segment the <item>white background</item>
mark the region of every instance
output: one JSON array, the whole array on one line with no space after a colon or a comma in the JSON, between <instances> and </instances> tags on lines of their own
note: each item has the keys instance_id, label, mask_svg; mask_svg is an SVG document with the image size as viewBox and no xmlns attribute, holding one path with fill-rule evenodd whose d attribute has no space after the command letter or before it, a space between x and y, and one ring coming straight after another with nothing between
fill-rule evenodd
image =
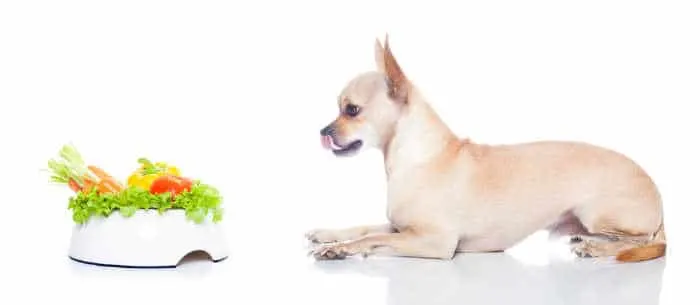
<instances>
[{"instance_id":1,"label":"white background","mask_svg":"<svg viewBox=\"0 0 700 305\"><path fill-rule=\"evenodd\" d=\"M0 289L1 304L25 304L29 301L114 304L182 301L221 304L454 304L519 303L604 304L697 304L699 185L698 112L695 107L700 100L700 12L695 1L487 1L446 4L424 1L421 5L382 1L218 1L26 1L0 2L0 119L3 198L1 204L2 278L11 281ZM544 139L582 140L619 150L643 165L658 183L665 200L669 255L665 261L623 266L574 261L549 263L549 252L536 237L504 255L475 256L444 263L420 261L375 259L316 264L306 254L304 231L315 228L384 222L384 184L381 154L370 150L353 159L338 159L321 149L318 131L336 115L335 97L346 81L358 73L374 68L373 42L388 32L393 50L403 68L454 131L482 143L511 143ZM75 143L87 160L126 180L140 156L176 163L186 174L217 186L225 196L225 223L232 256L219 265L203 264L176 271L122 271L87 267L70 262L66 256L72 222L66 205L71 192L64 187L51 185L42 169L64 143Z\"/></svg>"}]
</instances>

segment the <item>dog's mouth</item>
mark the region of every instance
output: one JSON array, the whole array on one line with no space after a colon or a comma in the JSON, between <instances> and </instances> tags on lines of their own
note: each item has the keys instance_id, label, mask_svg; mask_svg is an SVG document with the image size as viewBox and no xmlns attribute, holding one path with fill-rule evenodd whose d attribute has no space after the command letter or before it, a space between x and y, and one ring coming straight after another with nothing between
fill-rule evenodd
<instances>
[{"instance_id":1,"label":"dog's mouth","mask_svg":"<svg viewBox=\"0 0 700 305\"><path fill-rule=\"evenodd\" d=\"M346 145L341 145L337 144L334 138L331 135L321 136L322 146L326 149L331 150L335 155L340 156L346 156L351 154L359 150L363 144L362 140L357 140L353 141Z\"/></svg>"}]
</instances>

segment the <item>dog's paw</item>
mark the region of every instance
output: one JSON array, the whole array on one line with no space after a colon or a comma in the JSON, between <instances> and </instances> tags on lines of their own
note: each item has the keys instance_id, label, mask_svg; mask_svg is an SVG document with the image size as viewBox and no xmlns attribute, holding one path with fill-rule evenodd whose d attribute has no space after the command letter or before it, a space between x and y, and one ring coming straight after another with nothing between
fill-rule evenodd
<instances>
[{"instance_id":1,"label":"dog's paw","mask_svg":"<svg viewBox=\"0 0 700 305\"><path fill-rule=\"evenodd\" d=\"M593 256L591 252L592 252L592 248L590 242L586 240L579 236L571 237L570 245L570 249L572 253L581 258L589 258Z\"/></svg>"},{"instance_id":2,"label":"dog's paw","mask_svg":"<svg viewBox=\"0 0 700 305\"><path fill-rule=\"evenodd\" d=\"M340 241L336 232L332 230L319 229L317 230L313 230L306 233L305 236L308 240L314 243L332 243Z\"/></svg>"},{"instance_id":3,"label":"dog's paw","mask_svg":"<svg viewBox=\"0 0 700 305\"><path fill-rule=\"evenodd\" d=\"M314 258L318 260L337 260L344 259L351 254L346 247L342 244L336 243L337 244L323 245L317 247L309 252L310 255L313 255Z\"/></svg>"},{"instance_id":4,"label":"dog's paw","mask_svg":"<svg viewBox=\"0 0 700 305\"><path fill-rule=\"evenodd\" d=\"M571 249L573 253L577 256L581 258L586 258L601 257L609 254L605 252L604 246L603 248L598 242L591 240L581 239L571 244Z\"/></svg>"},{"instance_id":5,"label":"dog's paw","mask_svg":"<svg viewBox=\"0 0 700 305\"><path fill-rule=\"evenodd\" d=\"M593 257L592 252L587 249L583 247L573 246L571 250L577 257L584 258L589 258Z\"/></svg>"}]
</instances>

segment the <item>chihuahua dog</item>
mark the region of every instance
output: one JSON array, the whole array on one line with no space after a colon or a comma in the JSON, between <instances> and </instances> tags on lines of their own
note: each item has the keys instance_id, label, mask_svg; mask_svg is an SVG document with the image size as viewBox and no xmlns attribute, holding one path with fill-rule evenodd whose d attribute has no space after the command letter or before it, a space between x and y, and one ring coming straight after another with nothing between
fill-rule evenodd
<instances>
[{"instance_id":1,"label":"chihuahua dog","mask_svg":"<svg viewBox=\"0 0 700 305\"><path fill-rule=\"evenodd\" d=\"M654 182L638 164L620 153L586 143L559 141L547 141L502 145L480 144L466 138L458 138L439 117L419 91L403 72L390 48L387 35L383 44L376 39L375 52L377 71L363 73L350 80L338 97L339 116L320 132L323 146L338 156L353 156L365 148L376 148L383 152L388 194L387 223L339 229L321 229L310 231L305 236L317 246L309 252L317 259L341 259L354 255L380 255L440 259L452 259L458 252L485 252L504 251L538 230L547 230L556 235L567 237L573 252L579 257L609 257L621 262L645 261L665 256L666 248L661 198Z\"/></svg>"}]
</instances>

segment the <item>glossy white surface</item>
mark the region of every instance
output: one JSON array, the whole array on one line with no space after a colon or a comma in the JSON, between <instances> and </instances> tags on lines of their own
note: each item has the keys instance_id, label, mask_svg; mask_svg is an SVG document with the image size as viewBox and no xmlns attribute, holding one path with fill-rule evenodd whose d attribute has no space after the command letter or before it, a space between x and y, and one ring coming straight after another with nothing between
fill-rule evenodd
<instances>
[{"instance_id":1,"label":"glossy white surface","mask_svg":"<svg viewBox=\"0 0 700 305\"><path fill-rule=\"evenodd\" d=\"M198 251L202 251L209 255L213 261L218 261L224 259L228 251L223 229L220 223L213 223L210 216L201 223L195 223L187 219L184 210L168 210L161 214L156 210L137 210L135 214L127 218L118 213L113 213L107 217L92 217L85 224L74 225L68 255L72 258L82 262L104 265L136 267L162 267L175 266L188 255Z\"/></svg>"},{"instance_id":2,"label":"glossy white surface","mask_svg":"<svg viewBox=\"0 0 700 305\"><path fill-rule=\"evenodd\" d=\"M144 301L172 300L183 299L192 301L270 304L282 302L312 304L385 304L389 305L514 304L620 305L687 304L680 297L667 294L662 298L663 281L667 267L666 259L634 264L621 265L607 260L573 259L555 244L548 245L541 234L508 253L474 254L461 254L451 261L444 261L402 258L376 257L317 262L304 256L304 247L288 248L280 253L268 252L250 252L251 248L241 248L228 259L216 265L200 259L187 261L175 270L144 270L138 271L90 266L69 262L64 263L64 275L76 280L117 283L128 282L179 286L193 285L210 293L199 295L195 292L178 295L151 296L146 294L141 295ZM678 276L680 265L674 264L672 275ZM293 238L290 233L281 235L288 239Z\"/></svg>"},{"instance_id":3,"label":"glossy white surface","mask_svg":"<svg viewBox=\"0 0 700 305\"><path fill-rule=\"evenodd\" d=\"M574 263L557 263L549 265L532 265L524 263L505 254L473 254L459 256L454 261L444 262L411 259L405 260L390 259L383 261L374 260L319 264L318 269L331 278L340 278L355 274L368 278L377 278L385 281L386 297L386 304L398 305L403 304L409 305L432 304L438 305L461 304L582 304L659 304L664 262L658 261L632 266L614 266L604 263L590 261Z\"/></svg>"}]
</instances>

